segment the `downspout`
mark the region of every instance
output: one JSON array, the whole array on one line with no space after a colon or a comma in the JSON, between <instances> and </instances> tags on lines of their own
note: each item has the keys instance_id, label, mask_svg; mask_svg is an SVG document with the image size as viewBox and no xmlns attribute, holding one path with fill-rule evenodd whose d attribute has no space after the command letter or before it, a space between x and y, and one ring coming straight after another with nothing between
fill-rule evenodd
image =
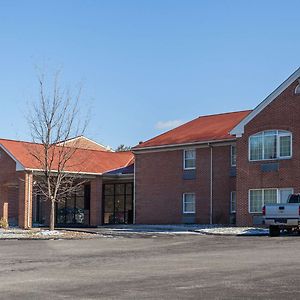
<instances>
[{"instance_id":1,"label":"downspout","mask_svg":"<svg viewBox=\"0 0 300 300\"><path fill-rule=\"evenodd\" d=\"M136 160L135 158L134 165L134 175L133 192L133 224L137 223L136 222Z\"/></svg>"},{"instance_id":2,"label":"downspout","mask_svg":"<svg viewBox=\"0 0 300 300\"><path fill-rule=\"evenodd\" d=\"M213 148L211 144L209 142L208 145L210 149L210 224L213 224Z\"/></svg>"},{"instance_id":3,"label":"downspout","mask_svg":"<svg viewBox=\"0 0 300 300\"><path fill-rule=\"evenodd\" d=\"M32 210L30 208L32 204L31 201L32 194L31 196L32 191L31 189L31 185L32 175L31 177L29 172L28 174L28 178L27 183L28 181L27 185L28 184L27 190L28 194L27 193L28 198L27 203L28 201L27 206L28 204L27 209L27 228L30 228L30 215L32 214Z\"/></svg>"}]
</instances>

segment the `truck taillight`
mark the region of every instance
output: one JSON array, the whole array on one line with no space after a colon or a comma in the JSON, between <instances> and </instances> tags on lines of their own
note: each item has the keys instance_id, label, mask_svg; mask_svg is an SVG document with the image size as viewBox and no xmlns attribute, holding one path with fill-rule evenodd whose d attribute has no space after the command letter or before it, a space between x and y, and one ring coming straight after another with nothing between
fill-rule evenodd
<instances>
[{"instance_id":1,"label":"truck taillight","mask_svg":"<svg viewBox=\"0 0 300 300\"><path fill-rule=\"evenodd\" d=\"M266 208L264 205L262 209L262 214L265 215L266 213ZM300 205L299 207L299 215L300 213Z\"/></svg>"}]
</instances>

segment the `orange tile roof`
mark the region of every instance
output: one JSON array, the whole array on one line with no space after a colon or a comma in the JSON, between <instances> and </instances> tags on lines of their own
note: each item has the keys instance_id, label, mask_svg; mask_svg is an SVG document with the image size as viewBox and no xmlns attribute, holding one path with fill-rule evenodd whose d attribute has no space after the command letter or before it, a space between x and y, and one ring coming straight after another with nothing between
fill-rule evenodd
<instances>
[{"instance_id":1,"label":"orange tile roof","mask_svg":"<svg viewBox=\"0 0 300 300\"><path fill-rule=\"evenodd\" d=\"M131 151L123 152L112 152L96 150L76 149L67 164L65 170L70 172L96 174L100 174L120 168L125 167L133 161L133 155ZM31 153L41 153L42 156L43 146L38 144L20 141L0 139L0 143L22 166L26 169L41 169L41 165L38 160L33 157ZM57 169L57 165L58 161L57 157L62 148L63 147L57 146L54 149L56 155L53 164L53 170Z\"/></svg>"},{"instance_id":2,"label":"orange tile roof","mask_svg":"<svg viewBox=\"0 0 300 300\"><path fill-rule=\"evenodd\" d=\"M252 111L247 109L247 111L243 111L227 113L212 115L205 116L201 116L195 119L169 131L164 133L145 142L141 143L133 148L133 150L141 148L155 147L159 147L173 145L193 143L224 140L235 138L229 132L243 119Z\"/></svg>"}]
</instances>

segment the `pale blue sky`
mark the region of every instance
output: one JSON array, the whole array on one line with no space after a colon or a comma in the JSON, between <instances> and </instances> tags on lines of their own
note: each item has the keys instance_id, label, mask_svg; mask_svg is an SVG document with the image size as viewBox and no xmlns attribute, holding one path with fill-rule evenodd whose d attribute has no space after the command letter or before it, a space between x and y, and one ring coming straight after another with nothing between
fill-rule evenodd
<instances>
[{"instance_id":1,"label":"pale blue sky","mask_svg":"<svg viewBox=\"0 0 300 300\"><path fill-rule=\"evenodd\" d=\"M62 66L64 81L71 86L79 82L84 82L84 101L93 108L92 119L87 134L91 138L114 147L120 144L132 145L152 137L181 121L187 121L200 115L248 109L256 105L299 66L300 33L299 24L300 1L252 1L151 0L63 1L30 1L0 0L0 95L1 99L0 122L0 137L7 138L30 139L24 117L27 101L35 94L37 89L34 65L46 65L53 69Z\"/></svg>"}]
</instances>

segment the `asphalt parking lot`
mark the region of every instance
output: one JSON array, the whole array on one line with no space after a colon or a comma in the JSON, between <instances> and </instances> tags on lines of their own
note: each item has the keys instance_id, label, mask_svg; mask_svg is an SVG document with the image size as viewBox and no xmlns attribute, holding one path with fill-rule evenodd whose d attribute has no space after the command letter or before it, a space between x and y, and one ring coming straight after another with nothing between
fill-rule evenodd
<instances>
[{"instance_id":1,"label":"asphalt parking lot","mask_svg":"<svg viewBox=\"0 0 300 300\"><path fill-rule=\"evenodd\" d=\"M169 235L171 236L144 237L106 237L88 240L4 240L0 241L0 283L1 299L193 299L252 299L256 298L273 299L296 299L300 297L300 262L299 258L300 248L300 238L296 236L272 238L266 237L237 237L194 235Z\"/></svg>"}]
</instances>

